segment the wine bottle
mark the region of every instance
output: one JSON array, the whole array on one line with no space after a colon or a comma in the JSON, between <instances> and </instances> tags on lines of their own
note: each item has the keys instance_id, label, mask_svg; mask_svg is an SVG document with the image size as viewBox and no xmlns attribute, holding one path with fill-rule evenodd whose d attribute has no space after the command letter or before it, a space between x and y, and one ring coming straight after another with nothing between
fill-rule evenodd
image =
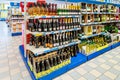
<instances>
[{"instance_id":1,"label":"wine bottle","mask_svg":"<svg viewBox=\"0 0 120 80\"><path fill-rule=\"evenodd\" d=\"M47 40L47 36L42 36L42 43L45 49L47 46L46 47Z\"/></svg>"},{"instance_id":2,"label":"wine bottle","mask_svg":"<svg viewBox=\"0 0 120 80\"><path fill-rule=\"evenodd\" d=\"M62 28L64 31L65 27L65 18L63 18L62 21Z\"/></svg>"},{"instance_id":3,"label":"wine bottle","mask_svg":"<svg viewBox=\"0 0 120 80\"><path fill-rule=\"evenodd\" d=\"M61 52L60 57L61 61L63 61L63 54Z\"/></svg>"},{"instance_id":4,"label":"wine bottle","mask_svg":"<svg viewBox=\"0 0 120 80\"><path fill-rule=\"evenodd\" d=\"M63 57L63 61L67 60L66 59L66 55L64 50Z\"/></svg>"},{"instance_id":5,"label":"wine bottle","mask_svg":"<svg viewBox=\"0 0 120 80\"><path fill-rule=\"evenodd\" d=\"M51 33L49 40L49 45L50 43L49 47L52 48L54 43L53 41L53 37Z\"/></svg>"},{"instance_id":6,"label":"wine bottle","mask_svg":"<svg viewBox=\"0 0 120 80\"><path fill-rule=\"evenodd\" d=\"M28 53L29 60L31 64L32 66L33 64L33 58L34 56L32 52L30 51L29 55Z\"/></svg>"},{"instance_id":7,"label":"wine bottle","mask_svg":"<svg viewBox=\"0 0 120 80\"><path fill-rule=\"evenodd\" d=\"M35 67L36 73L39 73L40 71L39 62L35 62Z\"/></svg>"},{"instance_id":8,"label":"wine bottle","mask_svg":"<svg viewBox=\"0 0 120 80\"><path fill-rule=\"evenodd\" d=\"M43 31L42 30L42 26L41 28L42 24L42 22L43 21L39 20L38 31L39 32Z\"/></svg>"},{"instance_id":9,"label":"wine bottle","mask_svg":"<svg viewBox=\"0 0 120 80\"><path fill-rule=\"evenodd\" d=\"M44 24L45 24L43 20L41 22L41 31L44 32Z\"/></svg>"},{"instance_id":10,"label":"wine bottle","mask_svg":"<svg viewBox=\"0 0 120 80\"><path fill-rule=\"evenodd\" d=\"M49 27L49 31L52 31L52 19L49 19L49 25L48 23Z\"/></svg>"},{"instance_id":11,"label":"wine bottle","mask_svg":"<svg viewBox=\"0 0 120 80\"><path fill-rule=\"evenodd\" d=\"M49 19L47 19L46 24L47 28L47 32L49 32L50 31L49 26L50 28L49 23Z\"/></svg>"},{"instance_id":12,"label":"wine bottle","mask_svg":"<svg viewBox=\"0 0 120 80\"><path fill-rule=\"evenodd\" d=\"M74 56L74 52L73 48L74 50L73 46L70 46L70 50L71 56L72 58Z\"/></svg>"},{"instance_id":13,"label":"wine bottle","mask_svg":"<svg viewBox=\"0 0 120 80\"><path fill-rule=\"evenodd\" d=\"M32 32L34 31L34 20L33 19L29 19L28 25L28 29Z\"/></svg>"},{"instance_id":14,"label":"wine bottle","mask_svg":"<svg viewBox=\"0 0 120 80\"><path fill-rule=\"evenodd\" d=\"M56 55L53 55L53 65L56 66L57 64L57 62Z\"/></svg>"},{"instance_id":15,"label":"wine bottle","mask_svg":"<svg viewBox=\"0 0 120 80\"><path fill-rule=\"evenodd\" d=\"M44 60L41 60L40 63L40 72L45 71L45 67Z\"/></svg>"},{"instance_id":16,"label":"wine bottle","mask_svg":"<svg viewBox=\"0 0 120 80\"><path fill-rule=\"evenodd\" d=\"M38 38L38 45L39 47L42 46L42 37L40 35Z\"/></svg>"},{"instance_id":17,"label":"wine bottle","mask_svg":"<svg viewBox=\"0 0 120 80\"><path fill-rule=\"evenodd\" d=\"M47 59L44 61L45 65L45 70L51 69L50 68L50 64L48 59Z\"/></svg>"},{"instance_id":18,"label":"wine bottle","mask_svg":"<svg viewBox=\"0 0 120 80\"><path fill-rule=\"evenodd\" d=\"M61 62L60 56L58 54L57 56L57 64L60 64Z\"/></svg>"},{"instance_id":19,"label":"wine bottle","mask_svg":"<svg viewBox=\"0 0 120 80\"><path fill-rule=\"evenodd\" d=\"M57 31L61 29L60 28L59 23L57 18L55 23L56 25L56 29Z\"/></svg>"},{"instance_id":20,"label":"wine bottle","mask_svg":"<svg viewBox=\"0 0 120 80\"><path fill-rule=\"evenodd\" d=\"M53 67L53 57L49 57L49 62L51 67Z\"/></svg>"},{"instance_id":21,"label":"wine bottle","mask_svg":"<svg viewBox=\"0 0 120 80\"><path fill-rule=\"evenodd\" d=\"M47 19L42 20L44 21L43 28L44 26L44 31L47 32Z\"/></svg>"}]
</instances>

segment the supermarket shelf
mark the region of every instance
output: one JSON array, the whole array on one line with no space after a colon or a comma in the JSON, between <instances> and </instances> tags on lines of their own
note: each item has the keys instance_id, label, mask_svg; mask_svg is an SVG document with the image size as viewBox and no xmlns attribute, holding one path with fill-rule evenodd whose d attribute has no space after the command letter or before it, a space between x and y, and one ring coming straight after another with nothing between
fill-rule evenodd
<instances>
[{"instance_id":1,"label":"supermarket shelf","mask_svg":"<svg viewBox=\"0 0 120 80\"><path fill-rule=\"evenodd\" d=\"M105 34L105 32L101 32L101 33L89 35L90 36L83 36L79 39L84 39L94 37L100 35Z\"/></svg>"},{"instance_id":2,"label":"supermarket shelf","mask_svg":"<svg viewBox=\"0 0 120 80\"><path fill-rule=\"evenodd\" d=\"M41 35L44 35L53 34L66 32L74 31L81 30L81 28L75 28L73 29L61 30L57 31L45 32L32 32L28 30L27 29L26 34Z\"/></svg>"},{"instance_id":3,"label":"supermarket shelf","mask_svg":"<svg viewBox=\"0 0 120 80\"><path fill-rule=\"evenodd\" d=\"M116 13L106 12L81 12L81 14L120 14L120 13Z\"/></svg>"},{"instance_id":4,"label":"supermarket shelf","mask_svg":"<svg viewBox=\"0 0 120 80\"><path fill-rule=\"evenodd\" d=\"M11 20L24 20L24 18L11 18Z\"/></svg>"},{"instance_id":5,"label":"supermarket shelf","mask_svg":"<svg viewBox=\"0 0 120 80\"><path fill-rule=\"evenodd\" d=\"M117 22L115 23L120 22L120 20L115 20L117 21L112 21L100 22L95 22L87 23L83 23L79 24L82 26L95 25L103 24L108 23L112 23Z\"/></svg>"},{"instance_id":6,"label":"supermarket shelf","mask_svg":"<svg viewBox=\"0 0 120 80\"><path fill-rule=\"evenodd\" d=\"M37 55L48 53L53 51L58 50L62 48L74 45L80 43L80 41L75 41L77 42L72 42L61 46L50 48L35 48L35 46L31 46L28 44L26 45L26 49L27 49L33 52L35 56L39 56Z\"/></svg>"},{"instance_id":7,"label":"supermarket shelf","mask_svg":"<svg viewBox=\"0 0 120 80\"><path fill-rule=\"evenodd\" d=\"M75 57L72 57L71 59L71 63L70 64L63 67L45 76L38 79L37 80L49 80L47 79L51 80L56 77L57 77L71 69L73 69L73 68L78 66L86 62L87 61L87 57L84 55L80 53L77 53L79 54ZM19 47L20 53L27 68L31 76L32 80L36 80L35 75L34 77L34 73L30 70L30 66L29 68L27 61L27 58L24 57L24 49L23 45L20 45Z\"/></svg>"},{"instance_id":8,"label":"supermarket shelf","mask_svg":"<svg viewBox=\"0 0 120 80\"><path fill-rule=\"evenodd\" d=\"M74 18L75 17L79 17L81 16L77 16L73 15L74 16L28 16L27 19L32 19L45 18L62 18L73 17Z\"/></svg>"},{"instance_id":9,"label":"supermarket shelf","mask_svg":"<svg viewBox=\"0 0 120 80\"><path fill-rule=\"evenodd\" d=\"M22 32L16 32L11 34L13 35L11 36L17 36L22 35Z\"/></svg>"}]
</instances>

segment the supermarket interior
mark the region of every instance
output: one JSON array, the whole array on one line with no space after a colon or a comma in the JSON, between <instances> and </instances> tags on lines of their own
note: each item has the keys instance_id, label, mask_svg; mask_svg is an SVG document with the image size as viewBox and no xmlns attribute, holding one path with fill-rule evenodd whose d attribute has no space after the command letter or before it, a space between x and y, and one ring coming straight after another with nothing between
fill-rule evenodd
<instances>
[{"instance_id":1,"label":"supermarket interior","mask_svg":"<svg viewBox=\"0 0 120 80\"><path fill-rule=\"evenodd\" d=\"M120 80L120 0L3 0L5 1L0 0L0 58L0 80Z\"/></svg>"}]
</instances>

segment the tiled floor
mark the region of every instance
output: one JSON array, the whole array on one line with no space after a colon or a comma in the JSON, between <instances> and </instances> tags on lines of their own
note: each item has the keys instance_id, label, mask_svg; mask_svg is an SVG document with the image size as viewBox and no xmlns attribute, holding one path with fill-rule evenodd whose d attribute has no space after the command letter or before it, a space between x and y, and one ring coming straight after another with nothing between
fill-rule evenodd
<instances>
[{"instance_id":1,"label":"tiled floor","mask_svg":"<svg viewBox=\"0 0 120 80\"><path fill-rule=\"evenodd\" d=\"M79 66L72 70L71 70L64 74L54 79L55 80L120 80L120 47L117 47L117 48L110 51L94 59ZM5 23L1 22L0 23L0 80L31 80L31 78L26 68L19 52L18 46L21 44L21 36L17 37L12 37L11 38L10 33Z\"/></svg>"}]
</instances>

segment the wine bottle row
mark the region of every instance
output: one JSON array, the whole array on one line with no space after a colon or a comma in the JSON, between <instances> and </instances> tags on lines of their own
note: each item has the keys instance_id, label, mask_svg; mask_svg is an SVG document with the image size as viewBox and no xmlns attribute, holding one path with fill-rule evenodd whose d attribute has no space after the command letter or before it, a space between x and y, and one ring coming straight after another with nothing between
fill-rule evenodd
<instances>
[{"instance_id":1,"label":"wine bottle row","mask_svg":"<svg viewBox=\"0 0 120 80\"><path fill-rule=\"evenodd\" d=\"M80 5L81 4L77 3L72 4L74 3L70 4L62 4L58 7L57 11L59 16L60 15L79 15L80 13Z\"/></svg>"},{"instance_id":2,"label":"wine bottle row","mask_svg":"<svg viewBox=\"0 0 120 80\"><path fill-rule=\"evenodd\" d=\"M109 36L100 35L95 37L94 37L82 40L81 39L82 43L80 45L79 43L79 48L81 53L88 54L95 52L98 50L99 50L99 48L104 46L110 43L111 41L111 37Z\"/></svg>"},{"instance_id":3,"label":"wine bottle row","mask_svg":"<svg viewBox=\"0 0 120 80\"><path fill-rule=\"evenodd\" d=\"M28 14L33 16L33 15L37 16L35 15L57 15L57 4L50 3L46 4L48 3L41 3L41 5L38 1L38 3L33 3L28 6Z\"/></svg>"},{"instance_id":4,"label":"wine bottle row","mask_svg":"<svg viewBox=\"0 0 120 80\"><path fill-rule=\"evenodd\" d=\"M83 12L87 12L85 11L90 12L107 12L116 13L118 8L116 6L112 5L99 5L93 4L81 3L81 11Z\"/></svg>"},{"instance_id":5,"label":"wine bottle row","mask_svg":"<svg viewBox=\"0 0 120 80\"><path fill-rule=\"evenodd\" d=\"M77 56L77 54L79 51L78 45L76 45L72 46L66 47L57 51L51 52L47 54L43 54L38 57L37 56L37 61L35 61L35 67L34 65L36 72L37 73L48 70L49 69L62 63L65 62L65 61L70 59L70 57ZM32 52L31 54L30 51L28 55L29 61L33 67L33 61L34 57Z\"/></svg>"},{"instance_id":6,"label":"wine bottle row","mask_svg":"<svg viewBox=\"0 0 120 80\"><path fill-rule=\"evenodd\" d=\"M77 41L78 39L78 35L76 35L81 33L81 30L79 30L77 31L64 32L62 33L52 34L44 36L37 36L31 35L29 44L31 45L29 46L33 46L34 44L35 48L43 47L45 48L49 47L50 48L59 46L64 45L70 43L74 41Z\"/></svg>"},{"instance_id":7,"label":"wine bottle row","mask_svg":"<svg viewBox=\"0 0 120 80\"><path fill-rule=\"evenodd\" d=\"M81 17L82 21L81 19L82 23L98 22L108 21L112 21L119 20L119 18L112 14L113 15L109 14L101 14L103 15L99 14L95 14L93 15L87 14L89 15L82 15L82 19Z\"/></svg>"},{"instance_id":8,"label":"wine bottle row","mask_svg":"<svg viewBox=\"0 0 120 80\"><path fill-rule=\"evenodd\" d=\"M30 30L32 32L46 32L55 31L68 29L79 28L80 28L80 21L78 17L74 18L61 18L47 19L29 19L28 24L28 30Z\"/></svg>"}]
</instances>

